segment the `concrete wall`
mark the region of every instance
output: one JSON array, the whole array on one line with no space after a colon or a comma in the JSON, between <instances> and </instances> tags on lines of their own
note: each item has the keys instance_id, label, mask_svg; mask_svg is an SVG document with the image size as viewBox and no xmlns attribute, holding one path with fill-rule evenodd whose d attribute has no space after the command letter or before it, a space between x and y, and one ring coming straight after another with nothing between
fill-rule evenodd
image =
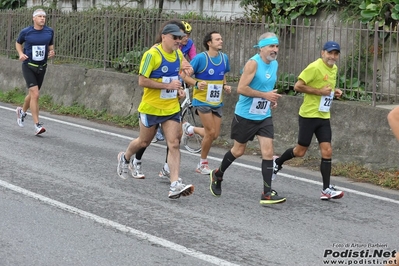
<instances>
[{"instance_id":1,"label":"concrete wall","mask_svg":"<svg viewBox=\"0 0 399 266\"><path fill-rule=\"evenodd\" d=\"M371 168L378 168L397 167L399 160L398 154L399 144L391 133L386 119L389 109L370 106L354 102L333 101L331 113L332 117L331 122L333 130L333 162L359 162ZM50 63L42 89L42 94L50 94L56 103L70 105L75 102L83 104L88 108L99 110L107 109L111 114L126 115L135 113L140 102L142 90L138 85L137 76L135 76L96 69L87 69L73 65L54 65ZM275 154L280 154L290 147L294 146L297 140L298 122L298 110L303 97L283 96L273 114L275 129ZM15 87L22 88L26 86L21 73L21 62L0 57L0 72L1 90L6 91L14 89ZM222 128L221 138L229 141L230 126L234 110L235 103L238 97L236 93L225 96L224 118ZM314 140L307 156L320 157L317 144ZM256 145L256 141L249 144Z\"/></svg>"}]
</instances>

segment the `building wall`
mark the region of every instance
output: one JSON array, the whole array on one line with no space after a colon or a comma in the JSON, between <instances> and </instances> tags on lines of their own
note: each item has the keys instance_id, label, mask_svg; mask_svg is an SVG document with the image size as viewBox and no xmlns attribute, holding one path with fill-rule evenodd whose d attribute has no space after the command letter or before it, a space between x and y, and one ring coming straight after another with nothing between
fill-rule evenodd
<instances>
[{"instance_id":1,"label":"building wall","mask_svg":"<svg viewBox=\"0 0 399 266\"><path fill-rule=\"evenodd\" d=\"M202 12L201 10L201 6L199 1L195 1L189 4L187 3L181 3L178 1L170 1L166 0L163 6L163 10L168 11L172 11L178 13L185 13L189 12L200 13L207 16L230 17L234 16L241 17L245 11L239 5L240 1L229 1L224 3L216 2L212 5L210 0L204 0ZM136 2L122 1L78 0L77 5L78 7L78 11L86 10L94 7L99 8L106 6L124 6L134 8L158 8L158 2L154 0L145 0L141 5ZM58 8L64 11L71 11L71 1L58 1ZM30 7L41 5L48 5L50 1L43 2L42 0L27 0L27 6Z\"/></svg>"}]
</instances>

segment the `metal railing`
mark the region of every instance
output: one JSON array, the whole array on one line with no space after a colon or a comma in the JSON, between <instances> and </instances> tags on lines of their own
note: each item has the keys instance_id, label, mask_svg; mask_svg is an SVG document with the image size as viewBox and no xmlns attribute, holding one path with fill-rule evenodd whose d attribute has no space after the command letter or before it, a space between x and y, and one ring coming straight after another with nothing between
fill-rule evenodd
<instances>
[{"instance_id":1,"label":"metal railing","mask_svg":"<svg viewBox=\"0 0 399 266\"><path fill-rule=\"evenodd\" d=\"M392 103L398 101L398 58L399 54L398 43L398 33L395 25L382 29L376 25L372 27L358 23L344 23L332 20L310 20L310 24L298 19L288 25L273 22L264 18L260 21L251 21L241 18L208 19L202 20L184 18L193 28L191 36L197 47L197 52L204 51L202 40L206 33L212 30L220 32L223 38L223 50L229 57L231 69L227 76L232 80L237 80L246 61L258 51L253 47L260 35L268 31L274 32L280 37L279 64L279 80L276 87L282 92L289 92L302 69L319 57L322 45L328 40L333 40L341 44L341 55L338 63L339 71L337 86L343 89L347 99L370 101L374 107L377 103ZM47 14L47 24L55 30L55 41L56 57L54 63L69 63L107 69L116 69L123 72L137 73L142 54L153 44L162 24L172 18L151 10L125 9L127 10L106 10L65 13L53 10ZM16 59L15 41L21 29L31 24L32 10L7 10L0 12L0 54ZM174 14L174 19L181 19L178 14Z\"/></svg>"}]
</instances>

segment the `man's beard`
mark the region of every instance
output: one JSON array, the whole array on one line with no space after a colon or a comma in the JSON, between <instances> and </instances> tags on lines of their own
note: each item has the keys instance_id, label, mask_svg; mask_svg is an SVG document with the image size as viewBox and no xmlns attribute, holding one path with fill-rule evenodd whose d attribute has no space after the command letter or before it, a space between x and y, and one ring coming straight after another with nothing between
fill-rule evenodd
<instances>
[{"instance_id":1,"label":"man's beard","mask_svg":"<svg viewBox=\"0 0 399 266\"><path fill-rule=\"evenodd\" d=\"M265 58L269 61L273 61L277 59L277 53L274 57L270 55L269 55Z\"/></svg>"},{"instance_id":2,"label":"man's beard","mask_svg":"<svg viewBox=\"0 0 399 266\"><path fill-rule=\"evenodd\" d=\"M330 66L334 66L336 62L335 60L327 60L327 64Z\"/></svg>"}]
</instances>

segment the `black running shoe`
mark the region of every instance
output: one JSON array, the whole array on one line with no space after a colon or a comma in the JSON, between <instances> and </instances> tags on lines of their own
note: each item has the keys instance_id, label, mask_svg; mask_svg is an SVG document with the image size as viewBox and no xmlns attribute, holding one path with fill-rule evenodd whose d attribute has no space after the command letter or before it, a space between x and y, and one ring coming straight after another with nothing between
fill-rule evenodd
<instances>
[{"instance_id":1,"label":"black running shoe","mask_svg":"<svg viewBox=\"0 0 399 266\"><path fill-rule=\"evenodd\" d=\"M214 173L218 170L212 170L210 174L210 190L212 194L216 197L217 197L221 196L222 192L221 185L221 181L222 183L223 179L222 177L216 177Z\"/></svg>"},{"instance_id":2,"label":"black running shoe","mask_svg":"<svg viewBox=\"0 0 399 266\"><path fill-rule=\"evenodd\" d=\"M266 194L262 193L260 203L261 205L272 204L281 203L286 201L286 198L284 197L278 196L277 192L274 190L270 191L272 192L267 192Z\"/></svg>"}]
</instances>

